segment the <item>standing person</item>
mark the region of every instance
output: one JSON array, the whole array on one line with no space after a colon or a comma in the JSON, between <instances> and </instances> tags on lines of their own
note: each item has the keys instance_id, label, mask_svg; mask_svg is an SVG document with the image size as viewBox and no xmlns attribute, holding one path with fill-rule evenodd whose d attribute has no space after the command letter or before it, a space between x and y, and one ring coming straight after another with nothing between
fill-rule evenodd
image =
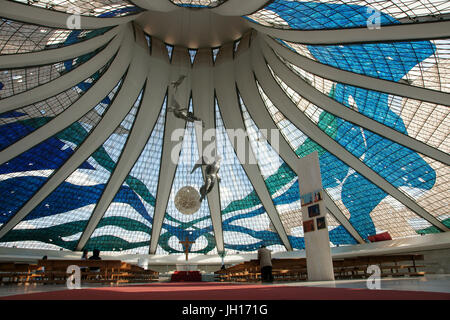
<instances>
[{"instance_id":1,"label":"standing person","mask_svg":"<svg viewBox=\"0 0 450 320\"><path fill-rule=\"evenodd\" d=\"M261 273L262 282L272 282L273 280L272 272L271 251L263 244L259 250L258 251L258 259L260 263Z\"/></svg>"},{"instance_id":2,"label":"standing person","mask_svg":"<svg viewBox=\"0 0 450 320\"><path fill-rule=\"evenodd\" d=\"M35 271L39 273L44 273L45 271L45 266L42 266L40 267ZM46 254L45 256L43 256L41 260L47 260L48 258Z\"/></svg>"},{"instance_id":3,"label":"standing person","mask_svg":"<svg viewBox=\"0 0 450 320\"><path fill-rule=\"evenodd\" d=\"M84 249L82 255L81 260L88 260L88 250L86 249ZM88 271L88 267L84 266L80 266L80 270L83 272L87 272Z\"/></svg>"},{"instance_id":4,"label":"standing person","mask_svg":"<svg viewBox=\"0 0 450 320\"><path fill-rule=\"evenodd\" d=\"M93 255L88 259L90 260L102 260L100 256L100 250L96 249L93 250Z\"/></svg>"},{"instance_id":5,"label":"standing person","mask_svg":"<svg viewBox=\"0 0 450 320\"><path fill-rule=\"evenodd\" d=\"M100 250L96 249L93 250L93 254L90 258L89 256L89 260L102 260L100 256ZM98 267L91 267L90 269L89 267L89 271L99 272L100 270L100 268Z\"/></svg>"},{"instance_id":6,"label":"standing person","mask_svg":"<svg viewBox=\"0 0 450 320\"><path fill-rule=\"evenodd\" d=\"M36 269L36 273L44 274L45 272L45 266L42 266ZM41 260L47 260L48 258L46 254L45 256L43 256ZM36 280L42 280L45 278L41 277L37 277L39 278L36 278ZM45 285L46 283L44 282L43 284Z\"/></svg>"}]
</instances>

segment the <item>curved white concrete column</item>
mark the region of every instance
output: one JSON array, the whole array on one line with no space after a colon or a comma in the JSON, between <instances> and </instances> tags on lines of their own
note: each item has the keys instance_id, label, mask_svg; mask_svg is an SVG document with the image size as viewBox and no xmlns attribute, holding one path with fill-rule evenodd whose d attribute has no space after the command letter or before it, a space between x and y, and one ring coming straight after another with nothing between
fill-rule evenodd
<instances>
[{"instance_id":1,"label":"curved white concrete column","mask_svg":"<svg viewBox=\"0 0 450 320\"><path fill-rule=\"evenodd\" d=\"M113 200L123 183L144 149L158 119L165 96L168 81L167 68L153 59L149 58L147 43L141 29L136 30L137 40L134 53L140 56L140 62L144 70L148 73L146 81L145 91L134 123L126 143L115 169L110 178L101 197L97 203L86 227L81 236L77 245L76 250L82 250L95 230L98 224ZM144 63L148 60L148 64Z\"/></svg>"},{"instance_id":2,"label":"curved white concrete column","mask_svg":"<svg viewBox=\"0 0 450 320\"><path fill-rule=\"evenodd\" d=\"M157 191L151 238L149 252L151 254L155 254L156 252L165 215L181 151L182 144L178 141L172 141L172 133L178 129L182 129L186 127L186 121L176 118L172 112L167 112L164 132L162 156L160 168L160 173ZM168 70L170 77L170 81L177 81L180 75L187 75L182 83L178 88L176 94L176 98L182 107L188 107L191 90L191 72L190 57L186 48L174 47L172 55L172 65ZM152 42L152 55L155 51L165 55L168 64L168 58L164 44L157 40L155 44L156 48ZM174 89L169 85L167 104L171 107L172 99L172 94L175 94Z\"/></svg>"},{"instance_id":3,"label":"curved white concrete column","mask_svg":"<svg viewBox=\"0 0 450 320\"><path fill-rule=\"evenodd\" d=\"M319 144L332 154L358 172L381 189L393 197L404 205L442 231L448 231L449 229L412 199L392 185L377 173L353 155L319 128L302 112L297 107L283 91L272 76L266 64L262 60L252 59L253 67L258 81L277 108L298 128L314 141Z\"/></svg>"},{"instance_id":4,"label":"curved white concrete column","mask_svg":"<svg viewBox=\"0 0 450 320\"><path fill-rule=\"evenodd\" d=\"M93 70L97 71L108 63L117 51L121 45L122 39L125 33L123 33L114 38L109 45L100 52L78 67L67 73L53 80L41 85L13 96L0 100L0 113L9 111L41 101L53 96L73 87L88 78L93 74ZM133 36L129 32L125 34L128 37Z\"/></svg>"},{"instance_id":5,"label":"curved white concrete column","mask_svg":"<svg viewBox=\"0 0 450 320\"><path fill-rule=\"evenodd\" d=\"M273 1L263 0L253 0L249 1L237 0L229 0L217 7L210 9L212 11L217 14L225 16L242 16L251 14L262 8L267 4L271 3Z\"/></svg>"},{"instance_id":6,"label":"curved white concrete column","mask_svg":"<svg viewBox=\"0 0 450 320\"><path fill-rule=\"evenodd\" d=\"M92 52L106 44L118 34L124 31L126 25L121 25L110 30L103 34L90 39L67 46L54 49L43 50L34 52L2 55L0 55L0 69L19 68L50 64L73 59Z\"/></svg>"},{"instance_id":7,"label":"curved white concrete column","mask_svg":"<svg viewBox=\"0 0 450 320\"><path fill-rule=\"evenodd\" d=\"M328 193L324 188L323 190L324 202L329 213L341 224L358 243L361 244L365 243L364 239L361 236L346 217L335 203Z\"/></svg>"},{"instance_id":8,"label":"curved white concrete column","mask_svg":"<svg viewBox=\"0 0 450 320\"><path fill-rule=\"evenodd\" d=\"M66 110L61 113L48 123L39 128L0 152L0 165L10 160L29 149L44 141L70 125L79 119L106 97L117 84L126 72L131 60L133 44L133 37L130 29L130 33L126 36L120 49L117 55L108 69L98 81L85 93Z\"/></svg>"},{"instance_id":9,"label":"curved white concrete column","mask_svg":"<svg viewBox=\"0 0 450 320\"><path fill-rule=\"evenodd\" d=\"M44 25L48 27L68 29L67 22L71 17L71 14L55 11L45 9L27 5L12 1L0 0L1 14L2 17L13 20L26 22L31 24ZM96 29L124 24L134 20L138 14L133 14L127 16L111 18L103 18L83 16L80 17L80 23L81 29Z\"/></svg>"},{"instance_id":10,"label":"curved white concrete column","mask_svg":"<svg viewBox=\"0 0 450 320\"><path fill-rule=\"evenodd\" d=\"M253 0L249 1L237 0L229 0L216 7L212 8L205 8L202 10L209 10L217 14L225 16L241 16L250 14L254 12L263 7L266 3L270 3L272 1L264 0ZM131 2L141 8L154 11L164 12L168 12L183 8L174 4L168 0L132 0ZM200 10L197 8L193 8L193 10Z\"/></svg>"},{"instance_id":11,"label":"curved white concrete column","mask_svg":"<svg viewBox=\"0 0 450 320\"><path fill-rule=\"evenodd\" d=\"M242 39L235 55L235 66L236 82L242 98L252 119L260 129L275 130L279 130L266 108L265 104L259 92L251 65L251 52L249 47L250 35ZM296 173L297 167L298 157L283 137L279 142L279 155L290 167ZM271 145L270 137L266 137Z\"/></svg>"},{"instance_id":12,"label":"curved white concrete column","mask_svg":"<svg viewBox=\"0 0 450 320\"><path fill-rule=\"evenodd\" d=\"M213 68L212 50L208 49L199 49L196 55L192 71L192 94L194 114L203 120L205 127L201 129L199 126L195 126L197 142L200 156L210 143L214 143L214 149L216 149L216 140L212 141L204 141L203 134L208 130L214 130L215 126L215 106ZM220 200L219 187L217 184L207 196L208 202L215 237L217 252L225 252L222 225L222 220ZM205 167L202 167L203 175L205 178Z\"/></svg>"},{"instance_id":13,"label":"curved white concrete column","mask_svg":"<svg viewBox=\"0 0 450 320\"><path fill-rule=\"evenodd\" d=\"M97 125L81 145L77 148L72 156L57 170L53 174L47 181L25 204L25 205L0 228L0 239L23 219L38 205L48 196L78 168L97 148L101 146L108 137L112 134L132 108L143 86L146 76L146 69L142 68L144 60L141 54L136 54L131 62L130 69L119 92L113 101L103 118ZM138 50L133 46L132 50Z\"/></svg>"},{"instance_id":14,"label":"curved white concrete column","mask_svg":"<svg viewBox=\"0 0 450 320\"><path fill-rule=\"evenodd\" d=\"M266 36L259 34L258 40L265 55L271 55L274 53L268 48L267 44L278 54L289 62L306 71L324 78L338 82L368 89L411 98L418 100L450 106L450 94L448 93L425 88L418 87L368 76L348 71L330 66L313 60L296 53L280 44L274 40Z\"/></svg>"},{"instance_id":15,"label":"curved white concrete column","mask_svg":"<svg viewBox=\"0 0 450 320\"><path fill-rule=\"evenodd\" d=\"M269 130L279 130L266 108L263 100L256 85L255 77L251 68L251 53L249 49L249 38L245 38L241 40L240 46L235 56L236 66L235 70L237 83L240 93L250 114L252 119L259 128L263 128ZM279 155L297 175L298 157L283 136L278 142ZM365 242L353 227L345 216L336 205L332 199L327 199L333 203L325 202L327 207L334 215L344 228L360 243ZM272 141L268 140L269 144Z\"/></svg>"},{"instance_id":16,"label":"curved white concrete column","mask_svg":"<svg viewBox=\"0 0 450 320\"><path fill-rule=\"evenodd\" d=\"M356 111L341 104L335 100L319 91L313 87L293 72L266 46L263 50L265 59L274 72L290 87L307 100L326 111L334 115L373 132L390 140L448 165L450 164L450 155L427 144L391 128ZM256 57L261 51L256 46L253 51ZM259 58L260 62L263 63L261 59Z\"/></svg>"},{"instance_id":17,"label":"curved white concrete column","mask_svg":"<svg viewBox=\"0 0 450 320\"><path fill-rule=\"evenodd\" d=\"M233 44L222 47L218 55L215 63L214 80L218 102L224 124L227 129L242 130L246 133L246 128L241 114L241 110L238 104L238 98L235 85L235 80L233 54ZM241 159L241 164L252 184L254 189L261 201L269 217L283 244L289 252L293 249L283 226L279 215L276 209L257 164L252 164L246 163L244 159ZM251 148L248 148L249 159L256 159ZM250 146L248 138L246 136L246 145ZM236 154L237 153L237 146L234 145Z\"/></svg>"},{"instance_id":18,"label":"curved white concrete column","mask_svg":"<svg viewBox=\"0 0 450 320\"><path fill-rule=\"evenodd\" d=\"M437 39L450 37L450 21L445 21L408 24L400 24L387 26L383 26L379 29L375 30L371 30L365 27L359 28L354 28L326 30L284 30L260 25L250 21L246 21L250 27L260 32L275 38L305 44L337 44L360 43L379 42L400 41Z\"/></svg>"}]
</instances>

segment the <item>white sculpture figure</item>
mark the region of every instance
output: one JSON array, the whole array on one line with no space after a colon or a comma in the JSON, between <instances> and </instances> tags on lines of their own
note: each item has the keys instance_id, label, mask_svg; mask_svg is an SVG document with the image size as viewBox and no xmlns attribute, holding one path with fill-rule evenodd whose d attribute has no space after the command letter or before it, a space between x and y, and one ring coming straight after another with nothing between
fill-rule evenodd
<instances>
[{"instance_id":1,"label":"white sculpture figure","mask_svg":"<svg viewBox=\"0 0 450 320\"><path fill-rule=\"evenodd\" d=\"M179 87L186 77L185 75L180 75L180 76L177 81L172 81L171 84L175 91L177 91L178 87Z\"/></svg>"},{"instance_id":2,"label":"white sculpture figure","mask_svg":"<svg viewBox=\"0 0 450 320\"><path fill-rule=\"evenodd\" d=\"M200 167L208 164L209 162L209 160L205 160L207 161L204 160L208 158L206 157L201 157L196 163L191 171L191 174L195 171Z\"/></svg>"},{"instance_id":3,"label":"white sculpture figure","mask_svg":"<svg viewBox=\"0 0 450 320\"><path fill-rule=\"evenodd\" d=\"M174 113L175 117L182 119L189 122L194 122L198 121L201 122L203 127L204 127L204 125L203 120L193 115L193 113L188 111L188 108L182 108L180 104L176 101L176 100L172 95L172 106L168 107L168 111Z\"/></svg>"},{"instance_id":4,"label":"white sculpture figure","mask_svg":"<svg viewBox=\"0 0 450 320\"><path fill-rule=\"evenodd\" d=\"M202 166L202 165L206 165L205 172L205 180L204 184L200 189L200 203L206 198L207 194L211 192L216 182L216 181L220 183L221 180L218 174L220 167L221 157L217 155L214 162L212 163L205 162L205 159L202 157L196 164L191 172L192 173L198 168Z\"/></svg>"}]
</instances>

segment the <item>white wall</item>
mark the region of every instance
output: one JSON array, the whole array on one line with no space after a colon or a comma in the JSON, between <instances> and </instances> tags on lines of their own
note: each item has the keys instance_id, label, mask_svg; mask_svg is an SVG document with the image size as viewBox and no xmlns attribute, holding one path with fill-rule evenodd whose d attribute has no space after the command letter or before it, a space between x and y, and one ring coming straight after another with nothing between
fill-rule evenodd
<instances>
[{"instance_id":1,"label":"white wall","mask_svg":"<svg viewBox=\"0 0 450 320\"><path fill-rule=\"evenodd\" d=\"M397 254L404 254L411 253L424 254L427 267L425 271L439 273L450 273L450 233L433 234L402 239L348 246L343 246L331 248L333 258L343 258L359 256ZM79 259L82 252L60 251L9 248L0 248L0 261L5 261L28 262L34 263L45 255L50 259ZM149 263L149 268L156 266L176 265L185 262L185 255L170 255L166 256L158 255L139 255L135 254L123 255L118 254L114 255L101 254L103 259L110 259L126 261L131 263L138 264L138 258L148 259ZM211 266L212 268L221 266L221 258L217 255L195 255L191 254L189 262L194 264ZM251 260L256 259L256 253L252 254L248 254L230 255L225 257L225 263L229 265ZM271 257L280 259L285 258L306 258L305 250L298 250L290 252L276 252Z\"/></svg>"}]
</instances>

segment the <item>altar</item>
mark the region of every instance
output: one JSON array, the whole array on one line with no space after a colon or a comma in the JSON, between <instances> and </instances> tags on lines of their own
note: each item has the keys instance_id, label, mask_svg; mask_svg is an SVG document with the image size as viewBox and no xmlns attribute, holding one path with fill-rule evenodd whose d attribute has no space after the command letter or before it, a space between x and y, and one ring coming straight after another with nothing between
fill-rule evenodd
<instances>
[{"instance_id":1,"label":"altar","mask_svg":"<svg viewBox=\"0 0 450 320\"><path fill-rule=\"evenodd\" d=\"M202 280L202 276L200 272L198 271L179 271L177 270L172 274L171 279L172 282L201 282Z\"/></svg>"},{"instance_id":2,"label":"altar","mask_svg":"<svg viewBox=\"0 0 450 320\"><path fill-rule=\"evenodd\" d=\"M194 264L176 264L176 271L198 271L198 265Z\"/></svg>"},{"instance_id":3,"label":"altar","mask_svg":"<svg viewBox=\"0 0 450 320\"><path fill-rule=\"evenodd\" d=\"M178 282L190 281L193 282L202 282L202 276L198 269L198 265L194 264L190 264L188 261L189 250L194 241L189 241L188 237L186 237L185 241L180 241L184 248L184 252L186 256L186 262L181 264L176 264L176 270L171 277L171 281Z\"/></svg>"}]
</instances>

